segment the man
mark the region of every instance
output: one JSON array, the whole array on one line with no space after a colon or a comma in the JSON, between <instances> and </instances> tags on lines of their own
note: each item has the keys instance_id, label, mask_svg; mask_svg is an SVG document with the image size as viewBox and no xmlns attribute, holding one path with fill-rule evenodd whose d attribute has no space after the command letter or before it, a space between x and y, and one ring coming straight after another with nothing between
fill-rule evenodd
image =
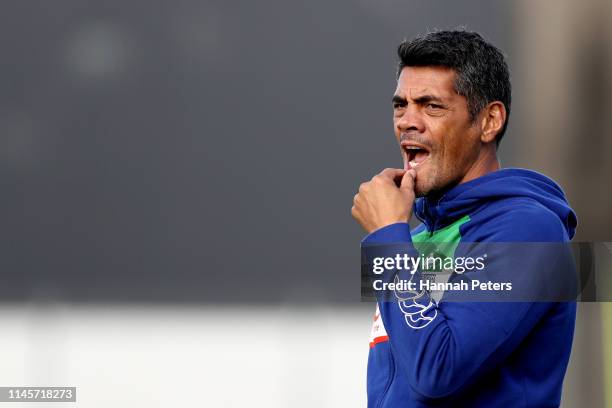
<instances>
[{"instance_id":1,"label":"man","mask_svg":"<svg viewBox=\"0 0 612 408\"><path fill-rule=\"evenodd\" d=\"M417 254L424 243L451 242L450 256L455 255L460 242L488 243L511 242L568 242L574 235L576 219L561 190L551 179L532 171L519 169L500 169L496 151L506 129L511 101L511 89L507 65L501 52L476 33L463 31L437 31L403 43L398 47L399 63L397 88L393 97L393 125L404 163L403 169L387 169L361 185L354 199L352 215L369 234L362 242L362 247L370 245L401 244L409 254ZM368 360L368 407L559 407L563 379L569 359L575 320L575 302L451 302L433 298L431 293L408 291L394 301L378 301ZM423 223L411 232L408 224L413 212ZM507 264L498 257L486 265L494 270ZM512 273L518 276L524 271L514 269ZM467 271L466 277L477 275Z\"/></svg>"}]
</instances>

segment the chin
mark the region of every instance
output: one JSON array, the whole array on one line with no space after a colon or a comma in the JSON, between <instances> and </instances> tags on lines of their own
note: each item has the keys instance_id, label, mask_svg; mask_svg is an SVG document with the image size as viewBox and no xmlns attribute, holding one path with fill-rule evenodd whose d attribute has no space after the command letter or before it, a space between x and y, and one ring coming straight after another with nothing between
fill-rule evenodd
<instances>
[{"instance_id":1,"label":"chin","mask_svg":"<svg viewBox=\"0 0 612 408\"><path fill-rule=\"evenodd\" d=\"M414 189L416 197L437 196L441 194L445 191L444 187L441 188L436 185L435 180L428 179L430 180L425 179L424 174L419 182L418 177Z\"/></svg>"},{"instance_id":2,"label":"chin","mask_svg":"<svg viewBox=\"0 0 612 408\"><path fill-rule=\"evenodd\" d=\"M420 186L418 182L417 182L414 189L415 195L417 198L420 197L424 197L428 195L430 191L429 190L431 189L429 189L424 186Z\"/></svg>"},{"instance_id":3,"label":"chin","mask_svg":"<svg viewBox=\"0 0 612 408\"><path fill-rule=\"evenodd\" d=\"M429 195L433 188L431 181L431 173L428 168L423 168L421 169L417 167L416 170L416 178L414 187L415 197L423 197Z\"/></svg>"}]
</instances>

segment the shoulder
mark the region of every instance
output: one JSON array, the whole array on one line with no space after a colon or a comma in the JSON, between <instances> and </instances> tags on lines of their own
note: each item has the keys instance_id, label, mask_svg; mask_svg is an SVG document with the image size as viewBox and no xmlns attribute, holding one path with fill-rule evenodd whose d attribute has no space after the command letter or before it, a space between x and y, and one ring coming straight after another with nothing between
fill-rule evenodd
<instances>
[{"instance_id":1,"label":"shoulder","mask_svg":"<svg viewBox=\"0 0 612 408\"><path fill-rule=\"evenodd\" d=\"M569 240L567 231L562 221L556 213L535 200L524 197L506 199L486 206L471 216L470 222L465 227L463 236L465 240L482 241L521 242L556 242Z\"/></svg>"}]
</instances>

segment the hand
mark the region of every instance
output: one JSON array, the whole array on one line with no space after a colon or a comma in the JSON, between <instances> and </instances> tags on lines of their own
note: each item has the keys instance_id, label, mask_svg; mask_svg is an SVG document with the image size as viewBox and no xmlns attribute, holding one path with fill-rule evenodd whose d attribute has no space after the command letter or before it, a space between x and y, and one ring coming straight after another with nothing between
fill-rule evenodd
<instances>
[{"instance_id":1,"label":"hand","mask_svg":"<svg viewBox=\"0 0 612 408\"><path fill-rule=\"evenodd\" d=\"M414 169L407 170L387 168L367 182L363 183L359 186L359 191L354 198L354 204L351 210L351 214L361 225L369 233L388 225L399 222L408 222L412 214L412 207L415 199L414 184L416 173Z\"/></svg>"}]
</instances>

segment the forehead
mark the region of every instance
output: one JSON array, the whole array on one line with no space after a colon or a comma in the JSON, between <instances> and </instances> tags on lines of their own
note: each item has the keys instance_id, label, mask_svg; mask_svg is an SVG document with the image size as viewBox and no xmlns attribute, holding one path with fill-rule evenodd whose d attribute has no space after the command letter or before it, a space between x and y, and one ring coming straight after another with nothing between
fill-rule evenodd
<instances>
[{"instance_id":1,"label":"forehead","mask_svg":"<svg viewBox=\"0 0 612 408\"><path fill-rule=\"evenodd\" d=\"M407 98L415 98L421 95L432 94L439 97L447 99L452 99L459 96L455 90L454 84L456 76L455 72L451 68L432 66L426 67L407 67L403 68L398 79L395 94Z\"/></svg>"}]
</instances>

